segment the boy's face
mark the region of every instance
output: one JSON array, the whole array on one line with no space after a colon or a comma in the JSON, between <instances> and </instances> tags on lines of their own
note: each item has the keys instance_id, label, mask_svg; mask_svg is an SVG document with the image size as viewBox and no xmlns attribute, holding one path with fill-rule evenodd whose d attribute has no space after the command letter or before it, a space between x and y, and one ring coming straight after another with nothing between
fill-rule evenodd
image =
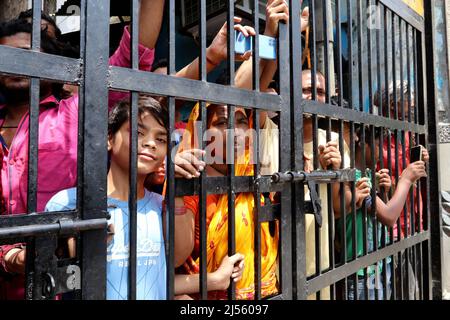
<instances>
[{"instance_id":1,"label":"boy's face","mask_svg":"<svg viewBox=\"0 0 450 320\"><path fill-rule=\"evenodd\" d=\"M137 171L138 175L147 175L156 171L163 164L167 151L167 131L150 113L145 113L140 116L138 123L138 142ZM130 126L128 121L121 126L118 132L108 139L108 148L111 153L111 161L115 163L124 170L129 170L129 158L130 146L129 142L130 134Z\"/></svg>"}]
</instances>

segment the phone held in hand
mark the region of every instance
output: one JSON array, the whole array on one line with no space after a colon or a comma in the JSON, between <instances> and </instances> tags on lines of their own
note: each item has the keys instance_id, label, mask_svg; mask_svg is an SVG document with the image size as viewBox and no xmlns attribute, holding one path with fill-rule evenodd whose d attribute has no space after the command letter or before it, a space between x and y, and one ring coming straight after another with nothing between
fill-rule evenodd
<instances>
[{"instance_id":1,"label":"phone held in hand","mask_svg":"<svg viewBox=\"0 0 450 320\"><path fill-rule=\"evenodd\" d=\"M416 146L411 148L411 163L418 161L422 161L423 147L420 145Z\"/></svg>"},{"instance_id":2,"label":"phone held in hand","mask_svg":"<svg viewBox=\"0 0 450 320\"><path fill-rule=\"evenodd\" d=\"M259 55L261 59L274 60L277 58L277 38L270 37L263 35L259 35ZM253 41L251 36L245 37L243 33L239 31L235 31L235 53L240 54L244 54L249 51L253 51Z\"/></svg>"}]
</instances>

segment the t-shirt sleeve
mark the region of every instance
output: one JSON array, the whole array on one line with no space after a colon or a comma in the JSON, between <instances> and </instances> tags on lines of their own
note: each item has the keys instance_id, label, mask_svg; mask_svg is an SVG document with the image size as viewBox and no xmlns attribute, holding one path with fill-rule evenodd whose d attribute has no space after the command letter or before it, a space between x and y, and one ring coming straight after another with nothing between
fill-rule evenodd
<instances>
[{"instance_id":1,"label":"t-shirt sleeve","mask_svg":"<svg viewBox=\"0 0 450 320\"><path fill-rule=\"evenodd\" d=\"M47 212L52 212L63 211L74 210L76 207L76 193L77 188L71 188L73 189L69 189L58 192L57 194L50 199L45 208L46 213Z\"/></svg>"}]
</instances>

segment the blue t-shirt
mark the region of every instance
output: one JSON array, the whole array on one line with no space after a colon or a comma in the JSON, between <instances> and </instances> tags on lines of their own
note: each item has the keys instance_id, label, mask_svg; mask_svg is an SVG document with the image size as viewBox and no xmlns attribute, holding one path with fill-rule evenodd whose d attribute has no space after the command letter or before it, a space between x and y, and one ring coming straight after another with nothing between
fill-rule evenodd
<instances>
[{"instance_id":1,"label":"blue t-shirt","mask_svg":"<svg viewBox=\"0 0 450 320\"><path fill-rule=\"evenodd\" d=\"M138 300L161 300L166 299L166 268L165 251L162 227L162 196L145 190L145 196L137 202L137 264L136 295ZM115 233L113 239L107 248L107 300L128 300L129 230L128 202L121 201L108 197L108 211L111 216L109 223L113 224ZM59 192L47 203L46 211L59 211L72 210L76 208L76 187Z\"/></svg>"}]
</instances>

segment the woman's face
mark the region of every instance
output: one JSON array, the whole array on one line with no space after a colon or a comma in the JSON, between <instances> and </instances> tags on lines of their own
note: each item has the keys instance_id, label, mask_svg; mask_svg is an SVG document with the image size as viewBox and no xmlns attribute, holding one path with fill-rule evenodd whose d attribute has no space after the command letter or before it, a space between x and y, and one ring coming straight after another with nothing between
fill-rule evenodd
<instances>
[{"instance_id":1,"label":"woman's face","mask_svg":"<svg viewBox=\"0 0 450 320\"><path fill-rule=\"evenodd\" d=\"M212 105L208 107L208 135L210 141L206 145L216 144L211 154L215 160L223 160L223 163L227 163L226 153L227 147L228 111L226 106L222 105ZM235 159L245 151L246 147L248 147L247 138L250 133L249 130L249 121L244 109L240 108L235 108L235 120L234 141L233 143L234 147ZM215 142L218 139L219 142Z\"/></svg>"}]
</instances>

